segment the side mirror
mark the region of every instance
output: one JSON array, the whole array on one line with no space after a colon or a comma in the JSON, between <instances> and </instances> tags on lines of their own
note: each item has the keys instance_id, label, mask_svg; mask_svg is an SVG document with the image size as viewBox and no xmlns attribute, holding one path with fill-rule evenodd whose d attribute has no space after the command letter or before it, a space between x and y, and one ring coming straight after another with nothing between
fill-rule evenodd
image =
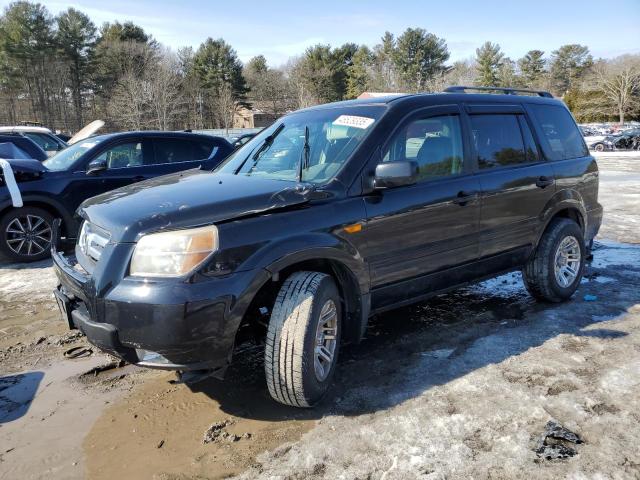
<instances>
[{"instance_id":1,"label":"side mirror","mask_svg":"<svg viewBox=\"0 0 640 480\"><path fill-rule=\"evenodd\" d=\"M379 163L376 167L375 171L374 182L375 189L383 189L416 184L418 176L418 164L414 161L392 161Z\"/></svg>"},{"instance_id":2,"label":"side mirror","mask_svg":"<svg viewBox=\"0 0 640 480\"><path fill-rule=\"evenodd\" d=\"M106 160L101 159L97 159L90 162L86 170L86 174L89 175L95 175L107 169L107 164Z\"/></svg>"}]
</instances>

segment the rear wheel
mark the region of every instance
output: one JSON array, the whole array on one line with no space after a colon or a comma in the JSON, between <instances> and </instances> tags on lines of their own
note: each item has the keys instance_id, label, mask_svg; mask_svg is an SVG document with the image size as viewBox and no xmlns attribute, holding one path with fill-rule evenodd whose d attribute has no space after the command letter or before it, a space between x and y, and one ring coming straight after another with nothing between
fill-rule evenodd
<instances>
[{"instance_id":1,"label":"rear wheel","mask_svg":"<svg viewBox=\"0 0 640 480\"><path fill-rule=\"evenodd\" d=\"M583 274L585 260L587 255L582 230L576 222L563 218L552 221L543 235L536 251L523 270L523 276L526 287L532 296L545 301L554 302L560 302L571 297L578 287Z\"/></svg>"},{"instance_id":2,"label":"rear wheel","mask_svg":"<svg viewBox=\"0 0 640 480\"><path fill-rule=\"evenodd\" d=\"M595 151L601 152L604 151L604 144L599 143L594 146Z\"/></svg>"},{"instance_id":3,"label":"rear wheel","mask_svg":"<svg viewBox=\"0 0 640 480\"><path fill-rule=\"evenodd\" d=\"M303 271L294 273L286 279L279 292L272 313L268 328L265 352L265 373L270 394L277 402L297 407L311 407L320 401L328 389L331 382L337 361L342 318L340 298L336 285L332 278L324 273Z\"/></svg>"},{"instance_id":4,"label":"rear wheel","mask_svg":"<svg viewBox=\"0 0 640 480\"><path fill-rule=\"evenodd\" d=\"M35 207L23 207L10 210L0 221L0 251L10 260L22 262L30 262L44 259L50 256L50 252L52 237L53 216L46 211Z\"/></svg>"}]
</instances>

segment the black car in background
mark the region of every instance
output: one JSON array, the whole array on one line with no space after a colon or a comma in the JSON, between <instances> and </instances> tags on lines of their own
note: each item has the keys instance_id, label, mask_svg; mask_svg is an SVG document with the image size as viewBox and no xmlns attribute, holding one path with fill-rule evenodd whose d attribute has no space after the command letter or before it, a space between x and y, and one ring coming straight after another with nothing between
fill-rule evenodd
<instances>
[{"instance_id":1,"label":"black car in background","mask_svg":"<svg viewBox=\"0 0 640 480\"><path fill-rule=\"evenodd\" d=\"M10 160L13 179L8 179L0 172L0 252L10 259L16 261L35 261L49 256L54 218L62 218L62 235L74 235L78 229L73 216L75 210L85 199L141 180L194 168L213 169L233 150L231 144L222 138L205 135L177 132L130 132L102 135L83 140L63 150L42 163L36 160ZM8 183L14 181L17 185L18 194L11 194ZM17 139L31 141L23 137L13 136Z\"/></svg>"},{"instance_id":2,"label":"black car in background","mask_svg":"<svg viewBox=\"0 0 640 480\"><path fill-rule=\"evenodd\" d=\"M47 153L35 142L29 138L22 136L10 134L0 134L0 158L11 159L34 159L40 161L45 161L48 157Z\"/></svg>"}]
</instances>

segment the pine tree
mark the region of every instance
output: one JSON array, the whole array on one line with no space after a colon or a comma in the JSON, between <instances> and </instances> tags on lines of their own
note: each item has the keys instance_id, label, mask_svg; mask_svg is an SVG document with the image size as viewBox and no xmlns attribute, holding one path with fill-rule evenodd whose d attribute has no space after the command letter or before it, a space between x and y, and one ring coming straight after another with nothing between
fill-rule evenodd
<instances>
[{"instance_id":1,"label":"pine tree","mask_svg":"<svg viewBox=\"0 0 640 480\"><path fill-rule=\"evenodd\" d=\"M480 86L497 86L499 82L498 73L500 67L504 56L499 45L486 41L480 48L476 49L476 58L478 73L477 84Z\"/></svg>"}]
</instances>

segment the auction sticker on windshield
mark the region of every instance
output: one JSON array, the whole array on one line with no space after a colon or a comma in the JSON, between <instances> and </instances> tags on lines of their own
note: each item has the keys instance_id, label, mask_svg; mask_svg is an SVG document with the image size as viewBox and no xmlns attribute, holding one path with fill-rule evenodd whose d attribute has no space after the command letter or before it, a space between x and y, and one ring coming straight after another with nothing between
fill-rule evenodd
<instances>
[{"instance_id":1,"label":"auction sticker on windshield","mask_svg":"<svg viewBox=\"0 0 640 480\"><path fill-rule=\"evenodd\" d=\"M375 120L371 118L359 116L344 115L340 115L334 122L333 120L333 125L338 125L357 128L361 129L365 129L369 127Z\"/></svg>"}]
</instances>

